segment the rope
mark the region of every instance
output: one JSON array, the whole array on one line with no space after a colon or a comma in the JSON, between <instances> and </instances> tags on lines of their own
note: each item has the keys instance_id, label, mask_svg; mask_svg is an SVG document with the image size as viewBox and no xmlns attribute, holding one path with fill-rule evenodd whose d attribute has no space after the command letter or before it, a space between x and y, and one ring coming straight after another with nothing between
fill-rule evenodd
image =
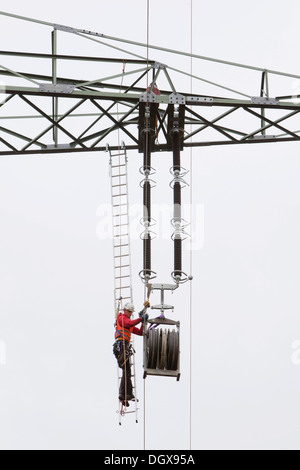
<instances>
[{"instance_id":1,"label":"rope","mask_svg":"<svg viewBox=\"0 0 300 470\"><path fill-rule=\"evenodd\" d=\"M190 449L192 449L192 282L190 282L190 334L190 384L190 414L189 418L190 422L189 427L189 441ZM191 0L190 27L190 46L191 50L190 61L190 66L191 70L190 72L191 94L193 89L193 52L192 54L193 46L193 27L192 23L193 17L193 0ZM143 403L144 401L143 412L143 419L144 423L143 436L143 442L144 450L146 450L146 381L144 378ZM149 69L148 65L149 63L149 47L150 25L150 7L149 0L147 0L147 69ZM190 221L192 221L192 205L193 201L192 184L193 149L191 147L190 152L190 172L191 176L190 187ZM192 276L192 239L190 239L190 273ZM146 286L145 284L144 293L144 300L148 299ZM147 70L147 91L149 87L149 79L148 75L149 73Z\"/></svg>"},{"instance_id":2,"label":"rope","mask_svg":"<svg viewBox=\"0 0 300 470\"><path fill-rule=\"evenodd\" d=\"M148 93L149 83L149 48L150 26L150 0L146 0L146 7L147 13L146 11L147 19L147 88L146 88ZM144 379L143 398L143 420L144 424L143 433L143 442L144 450L146 450L146 379ZM147 295L146 290L146 286L145 284L144 293L144 301L146 301ZM146 125L148 129L148 122L147 120ZM146 152L148 148L148 145L146 145ZM150 137L147 132L148 138L150 138ZM146 118L148 120L148 115ZM146 204L147 206L147 200L146 202L145 200Z\"/></svg>"}]
</instances>

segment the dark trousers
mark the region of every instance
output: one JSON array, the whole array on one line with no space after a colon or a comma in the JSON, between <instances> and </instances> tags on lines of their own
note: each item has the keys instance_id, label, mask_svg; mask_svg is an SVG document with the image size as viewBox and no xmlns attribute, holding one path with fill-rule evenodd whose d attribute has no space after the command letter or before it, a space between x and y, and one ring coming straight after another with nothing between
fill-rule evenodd
<instances>
[{"instance_id":1,"label":"dark trousers","mask_svg":"<svg viewBox=\"0 0 300 470\"><path fill-rule=\"evenodd\" d=\"M117 360L119 366L122 370L122 374L119 391L119 398L125 400L132 398L132 392L133 388L131 378L131 346L128 342L118 341L113 345L113 352ZM125 345L125 351L123 350Z\"/></svg>"}]
</instances>

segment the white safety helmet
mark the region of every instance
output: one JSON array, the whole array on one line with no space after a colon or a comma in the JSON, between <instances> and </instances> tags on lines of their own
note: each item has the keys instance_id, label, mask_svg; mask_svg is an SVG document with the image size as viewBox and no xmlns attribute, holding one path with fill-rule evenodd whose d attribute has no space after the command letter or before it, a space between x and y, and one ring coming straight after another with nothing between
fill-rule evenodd
<instances>
[{"instance_id":1,"label":"white safety helmet","mask_svg":"<svg viewBox=\"0 0 300 470\"><path fill-rule=\"evenodd\" d=\"M129 312L133 312L135 311L134 306L132 302L127 302L124 307L124 310L131 311Z\"/></svg>"}]
</instances>

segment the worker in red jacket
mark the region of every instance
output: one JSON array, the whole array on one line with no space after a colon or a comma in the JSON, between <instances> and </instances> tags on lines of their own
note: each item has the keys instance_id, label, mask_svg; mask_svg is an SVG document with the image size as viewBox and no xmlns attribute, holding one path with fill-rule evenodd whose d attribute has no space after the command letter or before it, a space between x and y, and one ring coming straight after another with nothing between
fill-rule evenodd
<instances>
[{"instance_id":1,"label":"worker in red jacket","mask_svg":"<svg viewBox=\"0 0 300 470\"><path fill-rule=\"evenodd\" d=\"M131 370L130 357L134 352L131 343L131 333L141 336L143 335L143 331L144 321L147 321L148 317L146 310L149 305L149 301L145 303L145 308L140 313L138 318L134 320L130 319L134 311L134 305L130 302L125 304L123 312L119 313L116 324L115 339L116 340L113 347L113 352L118 362L119 367L123 370L119 391L119 399L125 406L129 406L128 401L135 400L131 378ZM140 324L141 322L142 324L140 328L136 328L136 325Z\"/></svg>"}]
</instances>

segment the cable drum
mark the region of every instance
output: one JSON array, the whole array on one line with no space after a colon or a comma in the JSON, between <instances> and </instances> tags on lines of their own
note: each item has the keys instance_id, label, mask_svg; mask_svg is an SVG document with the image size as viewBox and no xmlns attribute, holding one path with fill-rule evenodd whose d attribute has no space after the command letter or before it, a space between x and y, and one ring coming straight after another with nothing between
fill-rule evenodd
<instances>
[{"instance_id":1,"label":"cable drum","mask_svg":"<svg viewBox=\"0 0 300 470\"><path fill-rule=\"evenodd\" d=\"M171 375L167 373L163 372L173 371L177 371L179 363L179 331L161 328L162 329L153 328L148 331L149 335L147 340L146 353L146 366L147 372L153 375Z\"/></svg>"},{"instance_id":2,"label":"cable drum","mask_svg":"<svg viewBox=\"0 0 300 470\"><path fill-rule=\"evenodd\" d=\"M179 349L179 332L174 330L170 331L169 329L168 333L167 344L167 369L170 370L176 370L178 365Z\"/></svg>"},{"instance_id":3,"label":"cable drum","mask_svg":"<svg viewBox=\"0 0 300 470\"><path fill-rule=\"evenodd\" d=\"M164 369L166 364L167 358L167 333L165 329L161 330L160 329L160 334L159 353L159 360L158 365L159 369Z\"/></svg>"},{"instance_id":4,"label":"cable drum","mask_svg":"<svg viewBox=\"0 0 300 470\"><path fill-rule=\"evenodd\" d=\"M155 369L157 365L158 354L159 350L159 342L158 331L154 329L149 331L149 338L147 352L147 363L149 368Z\"/></svg>"},{"instance_id":5,"label":"cable drum","mask_svg":"<svg viewBox=\"0 0 300 470\"><path fill-rule=\"evenodd\" d=\"M174 355L175 344L173 332L168 331L167 346L168 353L167 360L167 369L172 370Z\"/></svg>"}]
</instances>

